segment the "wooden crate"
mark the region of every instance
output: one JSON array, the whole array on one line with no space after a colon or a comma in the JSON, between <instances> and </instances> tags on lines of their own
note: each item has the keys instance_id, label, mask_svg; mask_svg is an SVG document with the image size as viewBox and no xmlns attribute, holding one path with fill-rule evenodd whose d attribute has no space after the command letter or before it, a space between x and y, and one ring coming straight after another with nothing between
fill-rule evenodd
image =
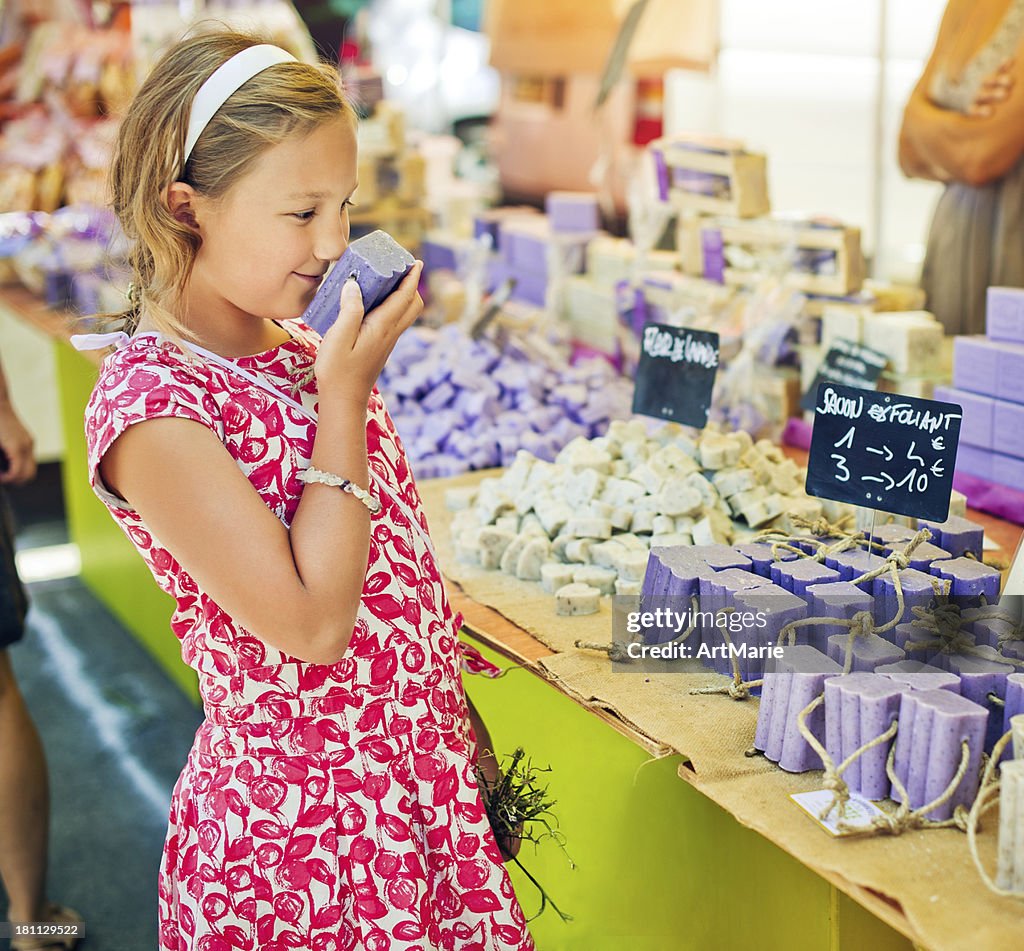
<instances>
[{"instance_id":1,"label":"wooden crate","mask_svg":"<svg viewBox=\"0 0 1024 951\"><path fill-rule=\"evenodd\" d=\"M725 260L718 268L711 262L709 249L720 240L722 248L741 246L761 255L768 255L774 249L783 254L788 247L797 252L832 252L835 256L835 274L819 274L790 268L785 275L786 284L804 293L825 296L844 297L860 290L864 280L864 263L860 243L860 229L846 226L818 226L765 219L760 221L705 221L700 224L704 277L743 287L755 285L769 275L762 269L744 269L732 266Z\"/></svg>"},{"instance_id":2,"label":"wooden crate","mask_svg":"<svg viewBox=\"0 0 1024 951\"><path fill-rule=\"evenodd\" d=\"M693 138L658 139L649 145L657 171L660 197L681 212L687 211L710 215L725 215L740 218L755 218L770 212L767 179L767 160L764 154L746 151L739 143ZM687 175L703 177L714 176L721 180L722 195L708 195L685 187L678 179Z\"/></svg>"}]
</instances>

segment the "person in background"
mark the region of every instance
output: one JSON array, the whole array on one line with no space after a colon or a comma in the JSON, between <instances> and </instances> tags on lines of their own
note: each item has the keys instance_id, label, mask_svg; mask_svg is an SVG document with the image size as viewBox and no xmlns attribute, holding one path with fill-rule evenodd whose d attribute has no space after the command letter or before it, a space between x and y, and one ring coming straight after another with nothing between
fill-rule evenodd
<instances>
[{"instance_id":1,"label":"person in background","mask_svg":"<svg viewBox=\"0 0 1024 951\"><path fill-rule=\"evenodd\" d=\"M36 471L32 438L11 405L2 366L0 366L0 876L9 901L8 915L11 922L49 922L70 924L82 921L76 912L45 900L48 847L49 799L47 767L40 738L18 687L7 649L23 637L28 600L15 567L13 529L3 486L24 484L33 478ZM11 941L12 951L48 951L73 947L74 941L63 938L57 941L37 936L22 936Z\"/></svg>"},{"instance_id":2,"label":"person in background","mask_svg":"<svg viewBox=\"0 0 1024 951\"><path fill-rule=\"evenodd\" d=\"M1024 81L1024 56L1018 53L1024 34L1024 0L949 0L933 51L905 109L899 143L899 163L906 176L941 181L946 187L936 207L929 234L922 278L927 305L951 335L984 333L986 289L990 286L1024 287Z\"/></svg>"}]
</instances>

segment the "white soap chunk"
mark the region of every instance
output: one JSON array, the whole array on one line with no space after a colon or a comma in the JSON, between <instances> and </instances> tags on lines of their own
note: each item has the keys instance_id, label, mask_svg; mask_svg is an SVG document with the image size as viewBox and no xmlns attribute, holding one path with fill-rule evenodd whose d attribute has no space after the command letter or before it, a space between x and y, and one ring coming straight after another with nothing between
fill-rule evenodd
<instances>
[{"instance_id":1,"label":"white soap chunk","mask_svg":"<svg viewBox=\"0 0 1024 951\"><path fill-rule=\"evenodd\" d=\"M541 567L549 559L551 552L550 542L545 538L537 538L530 541L523 549L517 562L516 575L520 580L529 581L541 581Z\"/></svg>"},{"instance_id":2,"label":"white soap chunk","mask_svg":"<svg viewBox=\"0 0 1024 951\"><path fill-rule=\"evenodd\" d=\"M655 534L651 536L651 547L667 547L690 546L694 543L691 534L678 533L672 532L673 533Z\"/></svg>"},{"instance_id":3,"label":"white soap chunk","mask_svg":"<svg viewBox=\"0 0 1024 951\"><path fill-rule=\"evenodd\" d=\"M557 590L555 594L556 613L561 616L577 616L593 614L599 612L601 592L597 589L585 584L572 583Z\"/></svg>"},{"instance_id":4,"label":"white soap chunk","mask_svg":"<svg viewBox=\"0 0 1024 951\"><path fill-rule=\"evenodd\" d=\"M478 492L477 487L461 487L459 488L451 488L445 491L445 504L448 509L452 511L459 511L469 508L475 504Z\"/></svg>"},{"instance_id":5,"label":"white soap chunk","mask_svg":"<svg viewBox=\"0 0 1024 951\"><path fill-rule=\"evenodd\" d=\"M621 580L641 582L646 572L649 556L649 552L643 550L639 551L626 551L619 559L615 567Z\"/></svg>"},{"instance_id":6,"label":"white soap chunk","mask_svg":"<svg viewBox=\"0 0 1024 951\"><path fill-rule=\"evenodd\" d=\"M590 553L590 560L592 564L604 568L613 568L616 560L620 556L626 554L627 548L614 539L612 539L593 546Z\"/></svg>"},{"instance_id":7,"label":"white soap chunk","mask_svg":"<svg viewBox=\"0 0 1024 951\"><path fill-rule=\"evenodd\" d=\"M495 526L482 528L478 534L478 543L480 551L480 566L488 570L497 570L500 566L502 556L515 537L515 533Z\"/></svg>"},{"instance_id":8,"label":"white soap chunk","mask_svg":"<svg viewBox=\"0 0 1024 951\"><path fill-rule=\"evenodd\" d=\"M722 497L726 499L745 491L752 489L757 483L756 475L748 468L727 468L716 472L712 479L712 483Z\"/></svg>"},{"instance_id":9,"label":"white soap chunk","mask_svg":"<svg viewBox=\"0 0 1024 951\"><path fill-rule=\"evenodd\" d=\"M625 580L620 578L615 583L615 594L619 596L640 596L642 587L642 581L635 581Z\"/></svg>"},{"instance_id":10,"label":"white soap chunk","mask_svg":"<svg viewBox=\"0 0 1024 951\"><path fill-rule=\"evenodd\" d=\"M561 588L572 583L574 569L572 565L549 562L541 566L541 580L543 589L549 593L554 593Z\"/></svg>"},{"instance_id":11,"label":"white soap chunk","mask_svg":"<svg viewBox=\"0 0 1024 951\"><path fill-rule=\"evenodd\" d=\"M630 528L633 533L640 534L645 533L649 534L653 532L654 523L655 519L662 516L656 516L652 511L642 510L634 510Z\"/></svg>"},{"instance_id":12,"label":"white soap chunk","mask_svg":"<svg viewBox=\"0 0 1024 951\"><path fill-rule=\"evenodd\" d=\"M565 548L565 556L569 562L578 563L588 563L591 559L591 551L595 544L593 540L588 538L578 538L569 541Z\"/></svg>"},{"instance_id":13,"label":"white soap chunk","mask_svg":"<svg viewBox=\"0 0 1024 951\"><path fill-rule=\"evenodd\" d=\"M590 585L598 590L603 594L611 594L614 589L614 583L618 574L612 569L592 565L578 568L574 571L573 578L575 583Z\"/></svg>"},{"instance_id":14,"label":"white soap chunk","mask_svg":"<svg viewBox=\"0 0 1024 951\"><path fill-rule=\"evenodd\" d=\"M514 575L517 569L519 557L527 545L537 537L527 532L521 532L508 545L502 555L499 566L502 572Z\"/></svg>"},{"instance_id":15,"label":"white soap chunk","mask_svg":"<svg viewBox=\"0 0 1024 951\"><path fill-rule=\"evenodd\" d=\"M688 480L694 479L693 474L685 477L674 477L666 481L659 496L660 502L660 510L667 516L683 516L695 514L705 506L705 499L697 484L691 484ZM716 493L711 501L718 501ZM713 488L708 484L709 488L714 492ZM699 474L697 478L704 479Z\"/></svg>"},{"instance_id":16,"label":"white soap chunk","mask_svg":"<svg viewBox=\"0 0 1024 951\"><path fill-rule=\"evenodd\" d=\"M628 507L616 507L612 512L609 519L614 530L624 532L630 529L632 523L633 511Z\"/></svg>"},{"instance_id":17,"label":"white soap chunk","mask_svg":"<svg viewBox=\"0 0 1024 951\"><path fill-rule=\"evenodd\" d=\"M612 534L612 527L609 519L587 516L583 516L572 519L569 523L571 533L578 538L585 538L608 539Z\"/></svg>"}]
</instances>

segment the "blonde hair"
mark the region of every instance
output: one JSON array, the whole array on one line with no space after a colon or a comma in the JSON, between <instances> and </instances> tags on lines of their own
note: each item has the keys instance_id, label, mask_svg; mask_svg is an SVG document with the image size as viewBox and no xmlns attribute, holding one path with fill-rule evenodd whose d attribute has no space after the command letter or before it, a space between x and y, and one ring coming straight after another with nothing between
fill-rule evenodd
<instances>
[{"instance_id":1,"label":"blonde hair","mask_svg":"<svg viewBox=\"0 0 1024 951\"><path fill-rule=\"evenodd\" d=\"M167 187L176 180L188 183L202 195L215 200L223 196L251 167L262 152L290 137L306 135L324 123L345 115L355 124L356 114L341 92L338 74L330 66L293 62L279 63L252 77L227 99L201 134L183 170L180 166L192 101L203 82L230 57L263 40L255 36L222 30L187 36L166 52L139 89L120 125L109 178L112 206L131 245L130 262L133 272L132 309L124 315L124 329L133 333L144 310L159 330L172 338L195 337L174 310L184 299L201 239L172 215L167 202Z\"/></svg>"}]
</instances>

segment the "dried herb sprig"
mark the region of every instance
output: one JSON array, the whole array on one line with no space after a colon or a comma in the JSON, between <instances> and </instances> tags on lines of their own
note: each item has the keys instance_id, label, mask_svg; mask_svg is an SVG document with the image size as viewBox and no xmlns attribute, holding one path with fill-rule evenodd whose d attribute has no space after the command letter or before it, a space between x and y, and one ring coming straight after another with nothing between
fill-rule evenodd
<instances>
[{"instance_id":1,"label":"dried herb sprig","mask_svg":"<svg viewBox=\"0 0 1024 951\"><path fill-rule=\"evenodd\" d=\"M547 838L553 839L566 856L571 868L576 868L565 849L565 837L557 828L552 810L557 802L548 796L547 786L538 784L538 774L551 772L550 768L535 767L522 748L518 746L508 762L499 765L499 776L493 783L478 769L478 779L489 822L498 841L511 842L518 839L536 844ZM515 856L511 859L539 891L541 898L540 908L528 921L538 917L549 903L563 921L573 921L572 916L561 911L542 886Z\"/></svg>"}]
</instances>

